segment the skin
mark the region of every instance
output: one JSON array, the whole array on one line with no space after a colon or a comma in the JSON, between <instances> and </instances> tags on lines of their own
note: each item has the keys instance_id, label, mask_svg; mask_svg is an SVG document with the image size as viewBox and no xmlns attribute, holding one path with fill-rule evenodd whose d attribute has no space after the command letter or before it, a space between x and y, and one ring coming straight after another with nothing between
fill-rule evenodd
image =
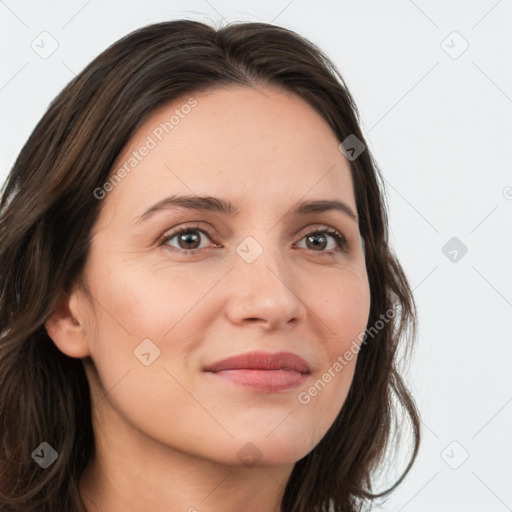
<instances>
[{"instance_id":1,"label":"skin","mask_svg":"<svg viewBox=\"0 0 512 512\"><path fill-rule=\"evenodd\" d=\"M298 394L310 387L351 345L368 323L370 292L357 221L336 210L300 216L288 214L297 201L334 198L346 202L357 214L349 163L338 149L339 141L322 117L298 96L271 86L254 88L231 86L194 94L197 104L102 200L102 211L93 231L91 250L83 278L93 298L92 302L78 285L61 302L45 327L62 353L82 359L91 388L97 452L80 481L80 491L89 512L171 511L277 511L294 464L312 450L329 429L343 405L352 382L357 356L352 359L308 404L299 403ZM294 352L307 360L313 370L304 385L285 391L262 393L228 382L203 371L204 365L251 350ZM242 209L235 218L222 213L168 209L137 223L137 217L160 200L174 194L208 195L229 200ZM187 101L187 97L155 109L118 158L113 169L121 167L132 152L140 148L154 129ZM183 254L187 246L178 236L159 247L158 238L180 227L190 227L197 239L195 254ZM348 244L346 251L339 249L334 238L318 239L319 247L308 243L308 235L327 226L342 232ZM160 349L160 355L146 367L133 352L148 337ZM257 241L263 252L250 264L235 251L248 235ZM244 445L257 462L249 467L237 454ZM211 230L212 235L197 232L197 226Z\"/></svg>"}]
</instances>

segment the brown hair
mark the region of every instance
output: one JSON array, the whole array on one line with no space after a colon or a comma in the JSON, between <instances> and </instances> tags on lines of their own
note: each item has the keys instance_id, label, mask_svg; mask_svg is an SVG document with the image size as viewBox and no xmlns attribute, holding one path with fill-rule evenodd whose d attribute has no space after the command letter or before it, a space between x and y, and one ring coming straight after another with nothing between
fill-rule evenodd
<instances>
[{"instance_id":1,"label":"brown hair","mask_svg":"<svg viewBox=\"0 0 512 512\"><path fill-rule=\"evenodd\" d=\"M73 79L53 101L23 147L3 186L0 204L0 510L5 511L85 511L78 490L79 478L94 453L90 392L82 361L63 354L48 336L44 324L53 311L60 295L81 279L90 244L91 231L102 205L93 192L107 181L116 157L155 108L181 96L225 84L253 86L257 83L273 84L297 94L319 111L341 142L351 133L367 146L358 124L359 113L340 73L318 47L290 30L264 23L236 23L217 29L196 21L180 20L149 25L131 33L110 46ZM367 332L361 345L351 388L338 417L319 444L295 465L283 496L282 512L356 511L375 496L385 496L403 480L416 458L420 441L420 416L396 365L407 358L416 336L416 307L406 276L388 244L388 224L382 178L368 148L350 163L360 229L364 243L371 298L369 325L384 324L370 339ZM373 493L374 473L384 465L395 424L398 434L404 430L398 407L404 410L412 428L413 444L408 465L393 486L380 494ZM32 453L44 440L57 450L59 458L45 470L33 461ZM381 317L392 309L400 313L384 323ZM396 350L405 349L401 358Z\"/></svg>"}]
</instances>

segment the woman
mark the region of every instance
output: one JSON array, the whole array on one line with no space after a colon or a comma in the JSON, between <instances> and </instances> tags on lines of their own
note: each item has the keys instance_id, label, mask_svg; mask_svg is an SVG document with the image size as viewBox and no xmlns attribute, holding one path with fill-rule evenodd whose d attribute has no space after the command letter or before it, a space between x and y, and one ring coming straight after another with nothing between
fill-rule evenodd
<instances>
[{"instance_id":1,"label":"woman","mask_svg":"<svg viewBox=\"0 0 512 512\"><path fill-rule=\"evenodd\" d=\"M151 25L131 33L103 52L58 95L24 146L4 186L0 207L0 406L1 428L0 509L8 511L259 511L355 511L400 484L418 455L421 420L397 369L397 350L406 331L405 350L411 347L415 333L415 304L404 272L388 245L387 220L379 173L358 126L356 107L337 69L319 49L292 31L262 23L240 23L217 30L199 22L181 20ZM392 488L377 494L373 484L396 425L397 405L402 405L411 422L414 438L410 462Z\"/></svg>"}]
</instances>

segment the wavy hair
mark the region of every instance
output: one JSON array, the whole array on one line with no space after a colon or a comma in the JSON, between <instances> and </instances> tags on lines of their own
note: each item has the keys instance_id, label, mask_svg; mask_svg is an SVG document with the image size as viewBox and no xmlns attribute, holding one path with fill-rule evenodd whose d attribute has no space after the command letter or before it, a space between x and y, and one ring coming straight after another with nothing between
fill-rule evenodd
<instances>
[{"instance_id":1,"label":"wavy hair","mask_svg":"<svg viewBox=\"0 0 512 512\"><path fill-rule=\"evenodd\" d=\"M359 127L359 112L338 69L317 46L291 30L265 23L233 23L219 29L193 20L177 20L147 25L118 40L98 56L57 95L23 146L2 188L0 202L0 510L8 512L85 512L78 485L81 474L96 450L91 418L91 396L82 360L64 355L47 335L44 325L56 306L59 296L81 281L90 246L91 232L102 205L93 192L109 178L115 159L154 109L179 97L224 85L275 85L292 92L314 107L342 142L351 133L367 147L350 165L371 293L369 325L384 324L370 337L367 332L361 345L353 379L346 401L330 429L314 449L295 464L282 499L282 512L357 511L377 497L386 496L400 484L416 459L420 442L420 416L398 366L408 359L416 337L416 307L406 275L389 245L384 182ZM383 468L395 433L402 434L405 416L412 427L412 450L403 473L390 488L377 494L374 489L376 472ZM43 440L57 449L58 459L43 471L31 456ZM382 316L392 310L399 313L384 323Z\"/></svg>"}]
</instances>

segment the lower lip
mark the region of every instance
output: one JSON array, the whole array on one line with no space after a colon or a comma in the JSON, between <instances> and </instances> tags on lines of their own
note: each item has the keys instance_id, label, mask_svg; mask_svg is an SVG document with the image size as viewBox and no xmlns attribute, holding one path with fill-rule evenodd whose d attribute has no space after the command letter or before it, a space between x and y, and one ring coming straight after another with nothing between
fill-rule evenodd
<instances>
[{"instance_id":1,"label":"lower lip","mask_svg":"<svg viewBox=\"0 0 512 512\"><path fill-rule=\"evenodd\" d=\"M217 377L245 387L264 392L272 392L283 391L297 387L303 384L310 375L291 370L268 370L246 369L240 369L238 370L224 370L210 373Z\"/></svg>"}]
</instances>

